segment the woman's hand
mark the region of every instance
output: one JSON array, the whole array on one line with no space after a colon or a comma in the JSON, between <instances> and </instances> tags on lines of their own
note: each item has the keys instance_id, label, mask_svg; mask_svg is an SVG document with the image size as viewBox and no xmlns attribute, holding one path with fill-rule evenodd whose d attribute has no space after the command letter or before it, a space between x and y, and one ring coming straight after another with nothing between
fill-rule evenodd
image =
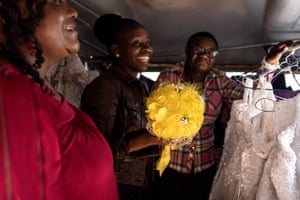
<instances>
[{"instance_id":1,"label":"woman's hand","mask_svg":"<svg viewBox=\"0 0 300 200\"><path fill-rule=\"evenodd\" d=\"M158 138L157 137L150 134L146 131L142 133L131 138L127 141L127 151L128 153L132 153L132 152L140 150L150 146L157 145L162 145L162 141Z\"/></svg>"},{"instance_id":2,"label":"woman's hand","mask_svg":"<svg viewBox=\"0 0 300 200\"><path fill-rule=\"evenodd\" d=\"M291 40L286 40L288 41L283 41L278 43L277 45L273 46L268 54L265 59L266 62L272 65L276 65L279 61L279 60L282 56L285 53L292 47L294 42Z\"/></svg>"}]
</instances>

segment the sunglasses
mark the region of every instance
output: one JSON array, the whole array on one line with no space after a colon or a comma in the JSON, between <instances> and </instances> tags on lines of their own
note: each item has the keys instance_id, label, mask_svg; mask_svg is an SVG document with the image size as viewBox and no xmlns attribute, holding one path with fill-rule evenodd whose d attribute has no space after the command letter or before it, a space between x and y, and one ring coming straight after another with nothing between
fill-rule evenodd
<instances>
[{"instance_id":1,"label":"sunglasses","mask_svg":"<svg viewBox=\"0 0 300 200\"><path fill-rule=\"evenodd\" d=\"M214 58L218 55L219 51L214 49L207 49L199 47L192 47L193 53L199 55L207 54L208 56Z\"/></svg>"}]
</instances>

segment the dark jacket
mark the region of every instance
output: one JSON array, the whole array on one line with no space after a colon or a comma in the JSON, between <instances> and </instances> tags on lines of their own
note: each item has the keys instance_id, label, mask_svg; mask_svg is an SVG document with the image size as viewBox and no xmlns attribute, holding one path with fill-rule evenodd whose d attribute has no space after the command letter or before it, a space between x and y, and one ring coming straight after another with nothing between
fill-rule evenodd
<instances>
[{"instance_id":1,"label":"dark jacket","mask_svg":"<svg viewBox=\"0 0 300 200\"><path fill-rule=\"evenodd\" d=\"M119 183L123 183L142 186L144 184L145 178L146 159L135 159L129 162L124 160L124 149L120 149L120 142L124 148L124 146L121 142L125 134L131 133L128 130L134 127L142 130L143 131L147 121L145 113L145 99L147 96L148 90L151 86L142 84L141 81L132 77L118 65L112 65L109 69L89 84L84 90L81 103L81 108L92 117L98 127L105 135L112 149L115 159L115 170Z\"/></svg>"}]
</instances>

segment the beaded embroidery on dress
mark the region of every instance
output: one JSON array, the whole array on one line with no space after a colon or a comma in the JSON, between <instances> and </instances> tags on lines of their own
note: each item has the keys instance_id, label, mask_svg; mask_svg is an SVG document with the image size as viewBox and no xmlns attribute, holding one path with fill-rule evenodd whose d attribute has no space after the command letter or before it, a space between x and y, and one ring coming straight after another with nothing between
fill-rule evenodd
<instances>
[{"instance_id":1,"label":"beaded embroidery on dress","mask_svg":"<svg viewBox=\"0 0 300 200\"><path fill-rule=\"evenodd\" d=\"M272 90L263 90L272 88L269 83L260 80L260 90L247 91L248 95L245 95L243 100L235 101L232 106L231 117L228 123L224 143L224 149L218 170L214 180L210 196L210 200L250 200L254 199L267 200L295 200L299 199L299 195L296 190L300 188L299 182L300 169L300 162L296 159L300 157L300 135L299 131L300 113L300 97L299 95L291 99L276 102Z\"/></svg>"}]
</instances>

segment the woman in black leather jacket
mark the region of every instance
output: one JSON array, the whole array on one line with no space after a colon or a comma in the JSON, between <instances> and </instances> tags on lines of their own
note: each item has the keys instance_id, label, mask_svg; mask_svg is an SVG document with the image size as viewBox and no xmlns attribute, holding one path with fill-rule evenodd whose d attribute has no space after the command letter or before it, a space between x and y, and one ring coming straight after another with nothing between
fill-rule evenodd
<instances>
[{"instance_id":1,"label":"woman in black leather jacket","mask_svg":"<svg viewBox=\"0 0 300 200\"><path fill-rule=\"evenodd\" d=\"M106 14L97 19L94 27L94 31L98 39L105 44L112 58L112 64L105 72L93 81L86 87L82 97L81 106L83 110L91 116L99 128L105 135L112 149L115 159L115 172L117 176L120 198L125 199L143 200L150 199L148 184L152 173L146 173L146 171L153 172L153 163L149 154L154 155L154 147L158 147L161 143L159 139L149 134L145 127L147 122L145 114L145 99L148 95L151 89L151 81L140 76L140 72L146 71L148 67L148 62L153 52L149 36L144 26L134 20L111 14ZM98 155L101 156L101 151Z\"/></svg>"}]
</instances>

